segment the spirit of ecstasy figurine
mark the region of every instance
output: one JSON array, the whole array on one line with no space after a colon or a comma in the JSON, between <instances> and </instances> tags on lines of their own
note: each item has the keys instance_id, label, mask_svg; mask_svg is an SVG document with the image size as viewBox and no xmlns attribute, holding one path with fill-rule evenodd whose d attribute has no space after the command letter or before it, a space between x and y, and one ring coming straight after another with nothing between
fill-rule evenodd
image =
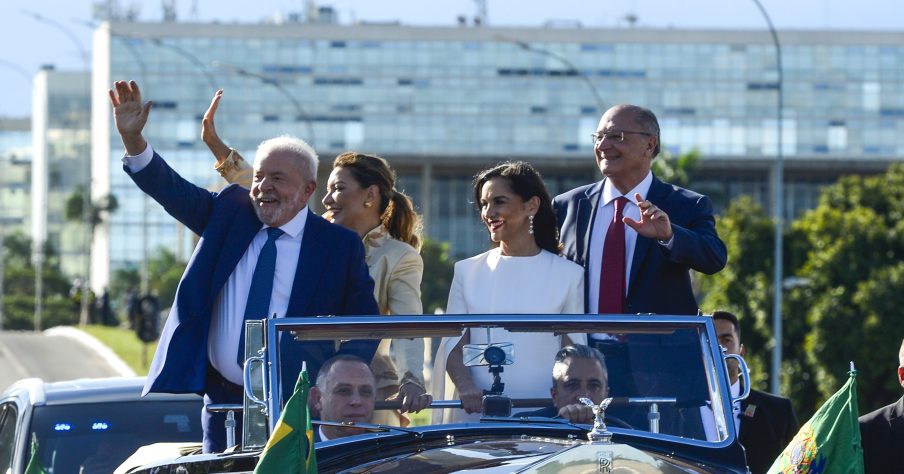
<instances>
[{"instance_id":1,"label":"spirit of ecstasy figurine","mask_svg":"<svg viewBox=\"0 0 904 474\"><path fill-rule=\"evenodd\" d=\"M591 408L594 414L594 424L592 429L588 434L588 439L592 442L610 443L611 439L612 433L608 431L604 419L606 410L612 401L611 397L603 399L598 406L590 399L582 397L578 400L585 405Z\"/></svg>"}]
</instances>

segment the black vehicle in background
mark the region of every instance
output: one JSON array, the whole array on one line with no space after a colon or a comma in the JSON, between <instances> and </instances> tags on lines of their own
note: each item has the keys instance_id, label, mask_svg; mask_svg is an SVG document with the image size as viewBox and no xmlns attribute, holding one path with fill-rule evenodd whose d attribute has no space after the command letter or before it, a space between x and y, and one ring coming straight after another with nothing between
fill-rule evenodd
<instances>
[{"instance_id":1,"label":"black vehicle in background","mask_svg":"<svg viewBox=\"0 0 904 474\"><path fill-rule=\"evenodd\" d=\"M141 446L158 442L200 442L202 435L200 424L201 397L192 394L184 395L152 394L142 399L143 378L104 378L45 383L39 379L24 379L10 386L0 397L0 473L22 474L31 459L33 439L38 443L37 456L45 472L55 474L110 473Z\"/></svg>"}]
</instances>

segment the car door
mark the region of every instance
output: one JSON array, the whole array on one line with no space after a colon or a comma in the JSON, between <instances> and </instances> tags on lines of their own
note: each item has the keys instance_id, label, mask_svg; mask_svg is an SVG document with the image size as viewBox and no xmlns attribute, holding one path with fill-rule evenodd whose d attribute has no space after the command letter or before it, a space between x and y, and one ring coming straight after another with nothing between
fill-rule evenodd
<instances>
[{"instance_id":1,"label":"car door","mask_svg":"<svg viewBox=\"0 0 904 474\"><path fill-rule=\"evenodd\" d=\"M18 412L15 404L11 402L7 402L0 405L0 473L4 473L11 472L12 465L16 449L15 441L16 437L17 413Z\"/></svg>"}]
</instances>

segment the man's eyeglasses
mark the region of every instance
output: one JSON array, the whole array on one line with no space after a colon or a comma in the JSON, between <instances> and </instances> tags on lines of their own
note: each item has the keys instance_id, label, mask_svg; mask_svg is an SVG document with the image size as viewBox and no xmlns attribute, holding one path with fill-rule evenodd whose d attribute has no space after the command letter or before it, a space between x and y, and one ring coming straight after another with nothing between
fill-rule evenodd
<instances>
[{"instance_id":1,"label":"man's eyeglasses","mask_svg":"<svg viewBox=\"0 0 904 474\"><path fill-rule=\"evenodd\" d=\"M652 136L651 133L636 131L627 131L624 130L620 131L608 131L601 133L590 133L595 147L604 140L623 142L626 134L637 134L647 136Z\"/></svg>"}]
</instances>

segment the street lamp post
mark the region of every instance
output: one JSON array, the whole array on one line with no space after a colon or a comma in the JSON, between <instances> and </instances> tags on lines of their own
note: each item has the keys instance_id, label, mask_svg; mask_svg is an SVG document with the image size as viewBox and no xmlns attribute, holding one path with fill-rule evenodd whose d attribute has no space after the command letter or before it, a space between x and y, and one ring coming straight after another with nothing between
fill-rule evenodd
<instances>
[{"instance_id":1,"label":"street lamp post","mask_svg":"<svg viewBox=\"0 0 904 474\"><path fill-rule=\"evenodd\" d=\"M32 77L24 68L17 64L6 60L0 59L0 66L2 66L17 73L21 76L31 85L32 83Z\"/></svg>"},{"instance_id":2,"label":"street lamp post","mask_svg":"<svg viewBox=\"0 0 904 474\"><path fill-rule=\"evenodd\" d=\"M204 74L212 90L216 90L217 86L213 77L203 62L196 56L183 48L176 45L164 42L158 38L151 38L150 42L157 46L172 50L184 58L185 58L195 66Z\"/></svg>"},{"instance_id":3,"label":"street lamp post","mask_svg":"<svg viewBox=\"0 0 904 474\"><path fill-rule=\"evenodd\" d=\"M313 125L310 118L297 98L286 89L277 79L246 70L240 67L230 64L216 61L211 64L215 67L222 68L244 77L253 77L258 79L263 83L272 86L289 100L295 108L298 115L297 118L304 120L308 133L308 142L313 146L315 139Z\"/></svg>"},{"instance_id":4,"label":"street lamp post","mask_svg":"<svg viewBox=\"0 0 904 474\"><path fill-rule=\"evenodd\" d=\"M85 227L85 263L84 267L85 273L81 296L80 323L81 327L87 325L88 319L90 288L89 282L91 259L91 247L93 239L93 230L91 200L91 167L89 158L89 165L85 167L87 175L85 181L82 214L82 222ZM90 59L88 53L75 34L71 30L60 23L35 12L27 10L22 10L23 13L42 23L49 25L61 32L76 46L85 71L90 71ZM44 244L43 240L35 244L36 291L35 330L39 330L41 318L43 293L43 280L42 269L44 258L43 248ZM90 98L90 85L88 95Z\"/></svg>"},{"instance_id":5,"label":"street lamp post","mask_svg":"<svg viewBox=\"0 0 904 474\"><path fill-rule=\"evenodd\" d=\"M536 53L550 57L566 66L568 73L580 78L587 86L593 95L600 115L604 114L606 107L598 90L588 76L584 74L569 60L565 57L555 52L534 46L525 41L500 35L496 35L497 39L515 44L523 50Z\"/></svg>"},{"instance_id":6,"label":"street lamp post","mask_svg":"<svg viewBox=\"0 0 904 474\"><path fill-rule=\"evenodd\" d=\"M753 0L767 23L774 43L778 78L777 87L777 149L773 180L774 253L773 296L773 335L774 343L770 377L770 387L772 392L776 394L780 392L780 376L782 357L782 346L783 340L782 333L783 267L783 234L784 226L783 222L784 202L783 177L784 173L783 154L783 75L781 46L771 19L759 0Z\"/></svg>"}]
</instances>

